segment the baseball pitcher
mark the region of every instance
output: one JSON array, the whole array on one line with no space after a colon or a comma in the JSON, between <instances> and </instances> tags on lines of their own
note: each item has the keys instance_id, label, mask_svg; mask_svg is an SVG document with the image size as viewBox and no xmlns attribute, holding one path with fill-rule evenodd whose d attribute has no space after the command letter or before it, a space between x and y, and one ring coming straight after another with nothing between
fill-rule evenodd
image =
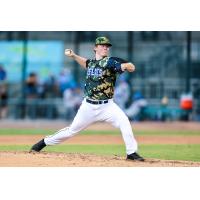
<instances>
[{"instance_id":1,"label":"baseball pitcher","mask_svg":"<svg viewBox=\"0 0 200 200\"><path fill-rule=\"evenodd\" d=\"M98 121L101 122L107 122L116 127L120 129L124 142L126 147L127 159L141 161L145 160L137 153L138 147L137 142L134 137L131 125L128 118L120 108L113 100L115 82L116 82L117 75L122 73L126 71L131 72L135 71L135 66L131 63L119 58L115 57L109 57L109 49L112 45L107 37L98 37L95 42L94 50L95 54L95 59L87 59L80 56L76 54L70 49L65 49L65 55L79 63L82 67L86 69L86 78L84 92L84 99L73 121L69 127L66 127L58 131L54 134L46 137L31 147L30 152L38 152L48 145L54 145L58 144L71 137L77 134L81 131L86 128L91 124Z\"/></svg>"}]
</instances>

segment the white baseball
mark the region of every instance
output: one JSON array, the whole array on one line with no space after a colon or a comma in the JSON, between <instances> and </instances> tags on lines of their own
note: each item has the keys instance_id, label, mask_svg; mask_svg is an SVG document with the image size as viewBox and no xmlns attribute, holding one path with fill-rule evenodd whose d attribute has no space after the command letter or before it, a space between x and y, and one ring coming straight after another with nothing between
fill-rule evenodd
<instances>
[{"instance_id":1,"label":"white baseball","mask_svg":"<svg viewBox=\"0 0 200 200\"><path fill-rule=\"evenodd\" d=\"M66 49L68 50L65 50L65 53L68 57L71 53L71 50L70 49Z\"/></svg>"}]
</instances>

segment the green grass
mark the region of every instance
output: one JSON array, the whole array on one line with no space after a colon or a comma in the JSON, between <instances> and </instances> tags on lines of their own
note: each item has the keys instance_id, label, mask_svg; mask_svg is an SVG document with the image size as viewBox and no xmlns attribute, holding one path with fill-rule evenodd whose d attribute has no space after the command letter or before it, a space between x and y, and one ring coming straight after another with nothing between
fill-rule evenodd
<instances>
[{"instance_id":1,"label":"green grass","mask_svg":"<svg viewBox=\"0 0 200 200\"><path fill-rule=\"evenodd\" d=\"M30 145L0 145L0 151L27 151L32 147Z\"/></svg>"},{"instance_id":2,"label":"green grass","mask_svg":"<svg viewBox=\"0 0 200 200\"><path fill-rule=\"evenodd\" d=\"M6 128L8 129L0 129L0 135L49 135L54 133L58 130L36 129L12 129ZM164 131L166 130L160 131L157 130L155 131L150 130L146 131L135 131L133 130L135 135L142 135L140 136L147 135L151 135L170 136L180 136L195 135L199 135L200 137L200 131L189 131L185 130L179 131ZM103 131L97 130L94 131L90 130L85 130L87 131L82 131L81 134L88 135L119 135L121 134L119 130L111 130L113 131L101 130Z\"/></svg>"},{"instance_id":3,"label":"green grass","mask_svg":"<svg viewBox=\"0 0 200 200\"><path fill-rule=\"evenodd\" d=\"M200 161L200 144L195 144L191 145L140 145L139 149L139 153L145 157L146 158L155 158L167 160L181 160L196 161ZM52 146L46 147L45 151L52 152L78 153L87 153L101 155L114 155L125 156L125 149L124 145L54 145L56 146ZM29 150L31 146L29 145L1 145L0 147L0 151L27 151Z\"/></svg>"},{"instance_id":4,"label":"green grass","mask_svg":"<svg viewBox=\"0 0 200 200\"><path fill-rule=\"evenodd\" d=\"M5 129L0 129L0 135L45 135L52 134L55 132L51 130L35 129L15 129L3 128Z\"/></svg>"},{"instance_id":5,"label":"green grass","mask_svg":"<svg viewBox=\"0 0 200 200\"><path fill-rule=\"evenodd\" d=\"M140 151L142 155L143 155L148 158L155 158L169 160L183 160L196 161L200 161L200 144L192 144L188 145L141 145Z\"/></svg>"}]
</instances>

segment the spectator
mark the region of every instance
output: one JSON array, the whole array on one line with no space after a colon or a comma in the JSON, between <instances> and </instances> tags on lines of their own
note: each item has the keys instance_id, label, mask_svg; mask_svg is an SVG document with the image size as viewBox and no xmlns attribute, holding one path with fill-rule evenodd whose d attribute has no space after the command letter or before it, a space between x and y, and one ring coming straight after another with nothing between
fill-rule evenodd
<instances>
[{"instance_id":1,"label":"spectator","mask_svg":"<svg viewBox=\"0 0 200 200\"><path fill-rule=\"evenodd\" d=\"M43 91L43 95L41 95L45 98L51 98L57 96L58 96L58 84L56 78L53 74L49 74L49 75L45 81L44 82L43 86L44 90Z\"/></svg>"},{"instance_id":2,"label":"spectator","mask_svg":"<svg viewBox=\"0 0 200 200\"><path fill-rule=\"evenodd\" d=\"M38 96L38 88L37 75L34 73L30 73L28 79L26 81L26 97L30 99L33 98L37 98Z\"/></svg>"},{"instance_id":3,"label":"spectator","mask_svg":"<svg viewBox=\"0 0 200 200\"><path fill-rule=\"evenodd\" d=\"M143 109L147 106L147 102L144 98L140 92L136 92L133 96L133 102L128 109L125 110L125 112L127 115L131 120L135 120L137 121L142 119L142 116L141 116Z\"/></svg>"},{"instance_id":4,"label":"spectator","mask_svg":"<svg viewBox=\"0 0 200 200\"><path fill-rule=\"evenodd\" d=\"M193 108L193 95L189 93L187 94L182 94L181 96L180 103L180 107L182 111L181 118L181 120L185 121L189 121L190 120L190 116L192 112Z\"/></svg>"},{"instance_id":5,"label":"spectator","mask_svg":"<svg viewBox=\"0 0 200 200\"><path fill-rule=\"evenodd\" d=\"M81 88L77 86L76 88L75 86L74 93L74 104L75 112L77 112L80 106L83 99L83 94Z\"/></svg>"},{"instance_id":6,"label":"spectator","mask_svg":"<svg viewBox=\"0 0 200 200\"><path fill-rule=\"evenodd\" d=\"M119 106L122 110L124 110L126 106L126 104L129 98L130 94L130 89L128 83L124 80L126 79L122 78L119 81L119 82L115 89L114 98L115 101Z\"/></svg>"},{"instance_id":7,"label":"spectator","mask_svg":"<svg viewBox=\"0 0 200 200\"><path fill-rule=\"evenodd\" d=\"M6 80L6 76L7 76L6 72L2 65L0 63L0 81L5 81Z\"/></svg>"},{"instance_id":8,"label":"spectator","mask_svg":"<svg viewBox=\"0 0 200 200\"><path fill-rule=\"evenodd\" d=\"M4 82L3 85L1 82L0 87L0 118L3 119L7 117L8 107L8 97L7 90L7 86Z\"/></svg>"},{"instance_id":9,"label":"spectator","mask_svg":"<svg viewBox=\"0 0 200 200\"><path fill-rule=\"evenodd\" d=\"M170 113L168 109L169 100L167 96L164 96L161 100L161 104L160 108L157 113L157 119L160 121L165 121L171 118L170 115Z\"/></svg>"},{"instance_id":10,"label":"spectator","mask_svg":"<svg viewBox=\"0 0 200 200\"><path fill-rule=\"evenodd\" d=\"M67 120L71 120L74 116L75 115L74 110L74 99L73 92L71 88L67 88L67 90L66 88L63 94L63 101L65 109L65 117Z\"/></svg>"},{"instance_id":11,"label":"spectator","mask_svg":"<svg viewBox=\"0 0 200 200\"><path fill-rule=\"evenodd\" d=\"M32 118L32 119L36 118L37 112L36 114L37 109L37 105L38 91L38 83L37 76L34 72L30 73L28 79L26 81L26 88L25 93L26 91L27 105L27 111L28 117Z\"/></svg>"},{"instance_id":12,"label":"spectator","mask_svg":"<svg viewBox=\"0 0 200 200\"><path fill-rule=\"evenodd\" d=\"M0 117L1 119L6 118L8 110L8 99L7 86L6 81L7 75L6 71L0 63Z\"/></svg>"},{"instance_id":13,"label":"spectator","mask_svg":"<svg viewBox=\"0 0 200 200\"><path fill-rule=\"evenodd\" d=\"M64 91L68 88L73 87L75 84L74 78L72 72L71 74L71 70L66 68L67 69L62 70L59 76L58 80L59 88L61 96L62 96Z\"/></svg>"}]
</instances>

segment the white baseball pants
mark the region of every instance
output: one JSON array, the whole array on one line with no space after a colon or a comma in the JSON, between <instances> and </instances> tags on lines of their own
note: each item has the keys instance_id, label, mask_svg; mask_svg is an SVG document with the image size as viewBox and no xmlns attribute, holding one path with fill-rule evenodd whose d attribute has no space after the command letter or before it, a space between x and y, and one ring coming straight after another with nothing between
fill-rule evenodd
<instances>
[{"instance_id":1,"label":"white baseball pants","mask_svg":"<svg viewBox=\"0 0 200 200\"><path fill-rule=\"evenodd\" d=\"M120 129L126 148L126 153L129 154L136 152L138 147L132 131L132 128L129 121L127 117L124 113L119 107L116 103L114 103L113 99L108 100L108 102L109 103L96 105L86 102L86 99L84 99L70 127L66 127L60 130L54 134L46 137L44 141L46 145L53 145L58 144L71 137L77 134L82 130L86 128L91 124L95 122L103 122L101 121L107 122L111 124L115 127Z\"/></svg>"}]
</instances>

